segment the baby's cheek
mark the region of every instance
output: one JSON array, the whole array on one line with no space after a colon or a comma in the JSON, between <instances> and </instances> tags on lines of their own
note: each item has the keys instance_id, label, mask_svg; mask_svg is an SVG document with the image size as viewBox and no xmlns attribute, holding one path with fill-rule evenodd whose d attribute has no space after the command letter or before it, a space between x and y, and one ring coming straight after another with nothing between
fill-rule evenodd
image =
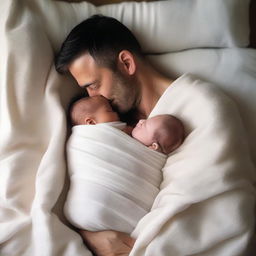
<instances>
[{"instance_id":1,"label":"baby's cheek","mask_svg":"<svg viewBox=\"0 0 256 256\"><path fill-rule=\"evenodd\" d=\"M132 133L131 133L133 138L136 138L137 130L136 126L132 131Z\"/></svg>"},{"instance_id":2,"label":"baby's cheek","mask_svg":"<svg viewBox=\"0 0 256 256\"><path fill-rule=\"evenodd\" d=\"M135 127L132 132L132 137L143 143L144 143L143 140L143 132L141 128L139 127Z\"/></svg>"},{"instance_id":3,"label":"baby's cheek","mask_svg":"<svg viewBox=\"0 0 256 256\"><path fill-rule=\"evenodd\" d=\"M139 127L138 127L134 128L134 129L132 133L132 137L139 141L140 142L145 145L149 145L148 139L147 137L147 133L146 135L144 130Z\"/></svg>"}]
</instances>

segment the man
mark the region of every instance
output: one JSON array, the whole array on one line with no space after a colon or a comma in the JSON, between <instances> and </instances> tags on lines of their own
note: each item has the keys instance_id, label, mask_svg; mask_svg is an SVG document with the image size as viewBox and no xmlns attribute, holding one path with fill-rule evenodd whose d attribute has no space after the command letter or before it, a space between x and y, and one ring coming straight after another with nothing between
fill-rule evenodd
<instances>
[{"instance_id":1,"label":"man","mask_svg":"<svg viewBox=\"0 0 256 256\"><path fill-rule=\"evenodd\" d=\"M122 114L133 112L132 120L125 120L135 124L140 118L147 118L150 113L163 93L167 88L171 84L172 80L162 75L149 64L145 58L138 42L129 29L115 19L103 16L95 15L76 26L70 33L62 45L61 49L56 58L56 70L60 73L70 73L75 79L80 87L86 89L90 96L101 95L108 99L115 110ZM123 233L111 231L94 232L84 231L80 231L84 240L94 253L99 256L104 255L128 255L133 245L134 241L131 237Z\"/></svg>"},{"instance_id":2,"label":"man","mask_svg":"<svg viewBox=\"0 0 256 256\"><path fill-rule=\"evenodd\" d=\"M139 118L147 118L152 110L168 87L175 90L172 80L162 75L147 62L137 41L130 31L123 25L114 19L100 16L93 16L73 29L64 42L56 60L56 69L61 73L69 72L76 80L79 85L87 90L89 96L101 95L108 99L114 108L123 114L133 111L132 121L136 122ZM218 251L215 255L223 255L232 248L237 252L229 255L241 254L241 250L247 250L246 245L250 238L254 226L247 223L254 223L253 213L254 201L253 189L250 189L251 171L244 175L245 183L238 183L230 178L225 181L232 190L226 191L225 183L211 182L220 188L222 200L215 200L216 192L213 185L209 190L207 203L213 207L211 211L200 206L202 216L207 212L207 221L202 221L199 225L195 225L193 221L196 215L190 216L189 221L184 214L176 215L177 219L186 220L176 229L168 229L165 234L169 236L179 234L183 235L187 233L195 235L185 243L184 255L190 254L191 246L198 252L192 250L194 254L205 254L202 249L206 248L211 255ZM111 230L98 232L80 231L81 235L88 246L98 256L120 255L128 256L135 242L129 235ZM235 205L233 218L229 218L232 212L222 218L223 208L229 200L231 191L237 199L241 198L242 206L251 199L250 217L241 217L248 212L242 208ZM212 116L214 122L220 122L214 118L220 116L216 113L212 114L212 110L219 108L227 106L227 101L221 96L218 101L208 101L211 103L204 112L205 116ZM196 83L197 90L193 93L194 97L198 91L199 103L196 108L205 106L205 101L213 94L201 93L202 83ZM231 171L235 178L240 175L240 168L230 169L230 161L227 157L227 169L223 169L223 177L229 177ZM166 252L176 246L174 238L171 244L167 241L159 247L160 251ZM232 227L225 232L212 224L225 223L232 219ZM204 235L209 223L214 226L215 232L208 232L211 236L205 239ZM247 154L247 147L241 148L234 159ZM228 111L230 115L234 114L235 120L238 114L232 104ZM212 145L216 154L221 155L214 141ZM158 106L163 103L166 108L169 98L158 102ZM228 246L232 244L239 244L238 240L243 244L238 251L236 246ZM192 225L195 232L191 232L188 223ZM158 236L154 241L161 241L161 236ZM193 83L193 79L189 77L189 84ZM191 200L190 189L187 196ZM244 174L246 169L250 170L250 162L248 168L244 168ZM166 231L165 226L159 227ZM241 133L236 123L237 131ZM149 233L148 241L152 238ZM209 84L206 91L210 90ZM174 249L173 253L179 252ZM183 95L188 95L190 91ZM154 248L154 252L159 248ZM204 190L207 191L207 185ZM200 226L204 225L205 229ZM221 157L221 161L225 158ZM187 203L183 205L187 207Z\"/></svg>"},{"instance_id":3,"label":"man","mask_svg":"<svg viewBox=\"0 0 256 256\"><path fill-rule=\"evenodd\" d=\"M56 58L56 68L58 72L63 73L70 72L81 88L85 88L90 96L101 95L110 100L112 106L121 113L125 113L131 110L135 110L140 117L147 117L162 94L172 81L158 72L148 63L143 54L140 46L138 42L131 32L124 25L113 18L95 15L81 23L72 30L64 42L59 53Z\"/></svg>"}]
</instances>

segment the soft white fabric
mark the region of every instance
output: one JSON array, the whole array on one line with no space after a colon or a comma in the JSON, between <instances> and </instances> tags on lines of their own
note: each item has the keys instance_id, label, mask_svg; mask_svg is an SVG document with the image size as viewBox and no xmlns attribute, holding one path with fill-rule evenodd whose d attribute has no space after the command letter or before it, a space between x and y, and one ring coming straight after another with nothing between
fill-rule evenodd
<instances>
[{"instance_id":1,"label":"soft white fabric","mask_svg":"<svg viewBox=\"0 0 256 256\"><path fill-rule=\"evenodd\" d=\"M111 4L96 7L88 2L74 3L67 3L58 1L50 3L49 0L45 0L33 5L33 9L38 11L51 42L54 46L55 50L59 49L59 45L74 26L86 18L94 14L102 14L114 17L119 20L132 30L140 42L144 51L150 53L162 53L199 47L233 47L237 46L242 47L248 46L249 42L249 4L250 0L183 0L176 0L149 2L128 2L116 4ZM37 0L30 0L31 3Z\"/></svg>"},{"instance_id":2,"label":"soft white fabric","mask_svg":"<svg viewBox=\"0 0 256 256\"><path fill-rule=\"evenodd\" d=\"M105 15L115 17L132 30L143 46L144 51L151 53L162 53L200 47L232 47L236 46L243 47L249 45L249 18L248 13L250 1L246 0L176 0L168 0L170 1L146 2L127 2L119 4L106 5L98 8L99 11Z\"/></svg>"},{"instance_id":3,"label":"soft white fabric","mask_svg":"<svg viewBox=\"0 0 256 256\"><path fill-rule=\"evenodd\" d=\"M53 65L53 58L62 41L74 25L88 17L96 11L94 6L85 2L77 4L71 4L46 0L41 1L31 0L5 0L0 2L0 47L1 51L0 64L0 198L0 255L9 256L50 256L91 255L84 245L79 235L70 228L62 215L64 201L68 186L65 181L66 165L64 152L66 136L66 115L65 110L69 101L79 90L72 79L57 74ZM255 127L256 51L251 49L234 49L216 49L194 50L152 57L152 60L162 68L170 76L177 76L188 71L196 74L215 83L212 87L219 86L235 100L246 126L247 136L250 142L252 155L256 164L255 145L256 131ZM229 222L229 217L225 213L230 206L244 207L227 198L227 203L221 214L222 223L216 226L220 233L215 237L208 237L214 227L208 227L204 229L199 217L205 212L203 220L207 219L207 212L211 213L213 208L204 206L206 202L190 208L190 219L183 219L178 226L171 226L175 228L185 226L194 219L193 232L198 234L195 238L191 236L183 240L177 228L174 236L168 236L168 243L173 244L173 239L184 246L188 250L185 254L181 247L167 252L164 241L161 237L169 230L162 228L161 233L147 248L147 255L172 256L193 254L192 250L196 247L202 249L202 253L196 255L219 256L224 253L212 252L212 247L204 246L204 236L212 245L217 241L229 250L237 249L237 255L250 239L245 230L251 227L245 227L244 240L233 244L228 246L229 242L223 235L230 229L223 222ZM142 230L143 236L136 244L136 248L142 248L147 245L146 231ZM246 16L234 15L232 21L232 27L236 28L240 23L245 24L239 19ZM246 209L240 217L241 221L234 227L240 227L239 223L247 220ZM158 29L163 31L163 35L168 32L169 26L163 26ZM137 23L141 31L150 31L148 26L141 26ZM142 15L131 13L131 20ZM173 219L179 218L180 214L176 214L170 221L170 226ZM241 191L240 195L241 201L246 192ZM198 194L202 183L198 180ZM154 41L150 40L147 45L154 45ZM248 27L244 27L242 31L248 31ZM214 203L218 204L218 197L216 197ZM225 256L232 255L227 251ZM239 1L240 5L247 1ZM187 233L192 229L189 225ZM140 255L138 250L134 255Z\"/></svg>"},{"instance_id":4,"label":"soft white fabric","mask_svg":"<svg viewBox=\"0 0 256 256\"><path fill-rule=\"evenodd\" d=\"M193 50L185 51L160 55L153 55L149 56L149 60L160 70L172 77L178 77L185 73L192 73L196 75L200 78L211 82L213 86L218 86L234 100L237 104L247 131L251 150L251 154L256 167L256 145L255 140L250 138L256 138L256 119L254 118L256 115L256 103L255 99L256 91L256 50L252 49L239 49L235 50L229 49L214 50L210 49L195 49Z\"/></svg>"},{"instance_id":5,"label":"soft white fabric","mask_svg":"<svg viewBox=\"0 0 256 256\"><path fill-rule=\"evenodd\" d=\"M162 180L162 169L166 161L167 156L146 147L122 131L113 127L106 123L94 125L80 125L72 127L72 134L69 139L67 146L67 154L68 168L71 182L69 191L65 205L65 214L68 220L75 226L79 228L92 231L109 230L115 230L128 233L132 232L138 222L145 214L149 212L153 204L155 198L159 192L159 187Z\"/></svg>"},{"instance_id":6,"label":"soft white fabric","mask_svg":"<svg viewBox=\"0 0 256 256\"><path fill-rule=\"evenodd\" d=\"M163 169L163 180L160 191L149 214L142 218L133 234L138 238L131 255L151 255L158 250L160 244L162 255L184 255L204 255L206 247L209 255L246 255L247 240L254 232L254 224L255 190L251 183L255 178L255 170L250 157L248 143L244 138L245 132L238 110L232 101L217 89L191 75L184 75L173 82L160 98L149 117L161 114L171 114L179 118L184 124L187 130L187 136L183 144L173 154L169 154L166 165Z\"/></svg>"},{"instance_id":7,"label":"soft white fabric","mask_svg":"<svg viewBox=\"0 0 256 256\"><path fill-rule=\"evenodd\" d=\"M115 128L120 130L124 130L126 128L127 124L123 122L119 121L114 121L112 122L108 122L107 125L108 125Z\"/></svg>"}]
</instances>

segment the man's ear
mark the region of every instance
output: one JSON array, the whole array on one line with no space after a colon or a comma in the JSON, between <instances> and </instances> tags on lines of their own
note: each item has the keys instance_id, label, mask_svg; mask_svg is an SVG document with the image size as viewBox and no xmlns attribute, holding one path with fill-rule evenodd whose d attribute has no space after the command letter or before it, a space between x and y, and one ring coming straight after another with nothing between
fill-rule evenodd
<instances>
[{"instance_id":1,"label":"man's ear","mask_svg":"<svg viewBox=\"0 0 256 256\"><path fill-rule=\"evenodd\" d=\"M148 146L149 148L154 150L157 151L159 150L159 144L157 142L153 142L152 145Z\"/></svg>"},{"instance_id":2,"label":"man's ear","mask_svg":"<svg viewBox=\"0 0 256 256\"><path fill-rule=\"evenodd\" d=\"M96 121L94 119L86 117L84 120L84 124L89 125L95 125L96 123Z\"/></svg>"},{"instance_id":3,"label":"man's ear","mask_svg":"<svg viewBox=\"0 0 256 256\"><path fill-rule=\"evenodd\" d=\"M134 74L136 70L136 66L135 57L130 51L126 50L123 50L119 53L118 58L118 65L121 70L127 74L132 75Z\"/></svg>"}]
</instances>

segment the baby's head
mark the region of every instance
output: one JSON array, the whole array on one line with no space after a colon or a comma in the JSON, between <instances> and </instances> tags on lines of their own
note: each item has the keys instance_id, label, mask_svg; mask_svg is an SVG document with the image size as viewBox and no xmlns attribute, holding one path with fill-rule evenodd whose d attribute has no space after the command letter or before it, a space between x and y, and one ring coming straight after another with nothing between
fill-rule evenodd
<instances>
[{"instance_id":1,"label":"baby's head","mask_svg":"<svg viewBox=\"0 0 256 256\"><path fill-rule=\"evenodd\" d=\"M146 120L140 120L135 127L132 132L132 136L139 141L150 148L165 154L169 154L181 145L184 139L184 127L181 121L175 117L170 115L160 115L152 117Z\"/></svg>"},{"instance_id":2,"label":"baby's head","mask_svg":"<svg viewBox=\"0 0 256 256\"><path fill-rule=\"evenodd\" d=\"M99 123L101 123L119 121L119 117L117 113L113 111L113 110L108 100L102 96L95 96L91 97L85 97L80 99L72 104L70 108L70 116L72 124L73 125L93 125Z\"/></svg>"}]
</instances>

